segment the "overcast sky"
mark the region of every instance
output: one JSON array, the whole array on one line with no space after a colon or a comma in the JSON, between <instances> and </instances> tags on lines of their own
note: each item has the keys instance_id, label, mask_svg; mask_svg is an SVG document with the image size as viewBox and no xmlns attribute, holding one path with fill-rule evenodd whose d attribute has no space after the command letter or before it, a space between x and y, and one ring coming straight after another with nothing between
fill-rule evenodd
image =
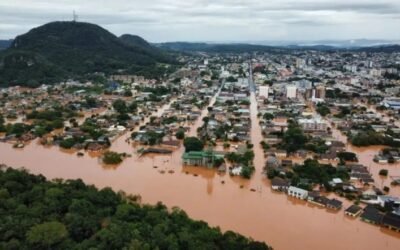
<instances>
[{"instance_id":1,"label":"overcast sky","mask_svg":"<svg viewBox=\"0 0 400 250\"><path fill-rule=\"evenodd\" d=\"M51 21L62 20L71 20L73 9L77 12L80 21L96 23L104 27L117 35L127 33L139 35L152 42L173 41L251 41L274 40L297 40L350 39L362 38L375 39L391 39L400 40L400 0L0 0L0 39L7 39L26 32L32 28Z\"/></svg>"}]
</instances>

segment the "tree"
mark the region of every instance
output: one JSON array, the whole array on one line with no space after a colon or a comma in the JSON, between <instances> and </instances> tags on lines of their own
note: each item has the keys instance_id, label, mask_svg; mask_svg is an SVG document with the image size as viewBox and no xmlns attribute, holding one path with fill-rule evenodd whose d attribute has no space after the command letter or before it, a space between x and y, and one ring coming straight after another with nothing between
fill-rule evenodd
<instances>
[{"instance_id":1,"label":"tree","mask_svg":"<svg viewBox=\"0 0 400 250\"><path fill-rule=\"evenodd\" d=\"M118 99L114 101L113 104L112 103L114 109L119 113L126 113L127 111L127 106L125 101L121 99Z\"/></svg>"},{"instance_id":2,"label":"tree","mask_svg":"<svg viewBox=\"0 0 400 250\"><path fill-rule=\"evenodd\" d=\"M53 222L47 222L40 224L34 226L28 231L26 236L29 243L33 245L37 245L42 248L49 248L54 245L62 241L67 238L68 234L66 227L60 222L55 221Z\"/></svg>"},{"instance_id":3,"label":"tree","mask_svg":"<svg viewBox=\"0 0 400 250\"><path fill-rule=\"evenodd\" d=\"M122 162L123 160L122 155L118 153L112 151L108 151L104 153L103 158L103 162L106 164L118 164Z\"/></svg>"},{"instance_id":4,"label":"tree","mask_svg":"<svg viewBox=\"0 0 400 250\"><path fill-rule=\"evenodd\" d=\"M186 137L184 140L184 144L185 150L186 152L195 151L201 151L204 147L204 143L196 137Z\"/></svg>"},{"instance_id":5,"label":"tree","mask_svg":"<svg viewBox=\"0 0 400 250\"><path fill-rule=\"evenodd\" d=\"M270 113L265 113L263 116L264 119L268 121L273 120L274 119L274 115Z\"/></svg>"},{"instance_id":6,"label":"tree","mask_svg":"<svg viewBox=\"0 0 400 250\"><path fill-rule=\"evenodd\" d=\"M130 90L125 90L123 95L126 97L132 97L133 95L132 91Z\"/></svg>"},{"instance_id":7,"label":"tree","mask_svg":"<svg viewBox=\"0 0 400 250\"><path fill-rule=\"evenodd\" d=\"M99 190L93 185L85 185L82 180L58 180L48 181L41 175L33 175L22 169L0 168L0 196L1 204L0 249L138 249L142 250L161 249L253 249L266 250L270 249L265 243L257 242L238 234L229 231L222 234L219 228L210 228L206 222L191 220L185 212L178 208L169 209L161 203L154 205L142 205L128 195L114 192L110 187Z\"/></svg>"},{"instance_id":8,"label":"tree","mask_svg":"<svg viewBox=\"0 0 400 250\"><path fill-rule=\"evenodd\" d=\"M358 161L357 156L355 153L351 152L338 152L337 155L338 158L343 161L351 161L356 162Z\"/></svg>"},{"instance_id":9,"label":"tree","mask_svg":"<svg viewBox=\"0 0 400 250\"><path fill-rule=\"evenodd\" d=\"M175 135L177 139L181 140L184 139L185 135L185 133L183 129L179 129L176 133Z\"/></svg>"},{"instance_id":10,"label":"tree","mask_svg":"<svg viewBox=\"0 0 400 250\"><path fill-rule=\"evenodd\" d=\"M324 117L329 114L330 114L330 110L326 105L322 104L318 104L316 110L320 115Z\"/></svg>"},{"instance_id":11,"label":"tree","mask_svg":"<svg viewBox=\"0 0 400 250\"><path fill-rule=\"evenodd\" d=\"M292 153L304 147L305 144L308 140L307 136L303 133L303 131L298 125L293 122L292 122L290 123L289 124L288 129L285 133L283 138L284 146L284 147L288 153Z\"/></svg>"},{"instance_id":12,"label":"tree","mask_svg":"<svg viewBox=\"0 0 400 250\"><path fill-rule=\"evenodd\" d=\"M379 175L383 176L387 176L388 174L388 170L386 169L382 169L379 171Z\"/></svg>"}]
</instances>

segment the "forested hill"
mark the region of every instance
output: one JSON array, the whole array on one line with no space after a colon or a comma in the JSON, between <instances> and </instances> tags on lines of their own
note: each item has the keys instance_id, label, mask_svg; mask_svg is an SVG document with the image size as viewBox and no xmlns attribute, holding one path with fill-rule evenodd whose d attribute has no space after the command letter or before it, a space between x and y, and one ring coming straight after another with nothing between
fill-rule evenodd
<instances>
[{"instance_id":1,"label":"forested hill","mask_svg":"<svg viewBox=\"0 0 400 250\"><path fill-rule=\"evenodd\" d=\"M76 22L53 22L33 29L27 33L16 37L9 48L1 52L0 57L0 84L4 85L17 84L23 84L30 80L34 80L43 83L53 83L65 78L88 73L99 72L110 73L123 70L127 72L133 72L144 67L153 67L158 63L168 63L174 60L169 55L162 53L157 53L161 50L150 45L142 39L141 43L129 43L122 40L113 34L98 25L88 23Z\"/></svg>"},{"instance_id":2,"label":"forested hill","mask_svg":"<svg viewBox=\"0 0 400 250\"><path fill-rule=\"evenodd\" d=\"M93 186L87 186L81 180L53 181L47 181L43 176L30 174L23 170L16 170L2 166L0 170L0 249L138 249L142 250L151 249L219 249L256 250L269 249L265 243L253 241L230 231L223 233L217 228L211 228L204 222L191 220L182 210L174 209L170 211L160 203L154 206L146 205L141 205L132 197L114 192L109 188L98 190Z\"/></svg>"}]
</instances>

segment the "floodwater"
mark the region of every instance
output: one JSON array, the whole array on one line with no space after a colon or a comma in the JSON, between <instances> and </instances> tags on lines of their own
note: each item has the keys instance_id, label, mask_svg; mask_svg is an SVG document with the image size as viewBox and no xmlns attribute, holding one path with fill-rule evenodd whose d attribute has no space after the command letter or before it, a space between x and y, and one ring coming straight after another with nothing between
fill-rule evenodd
<instances>
[{"instance_id":1,"label":"floodwater","mask_svg":"<svg viewBox=\"0 0 400 250\"><path fill-rule=\"evenodd\" d=\"M116 140L112 147L114 151L131 153L133 157L125 159L119 166L102 166L97 158L86 154L82 157L78 157L74 154L60 151L57 147L44 148L34 142L22 149L13 149L11 144L0 143L0 162L16 167L24 167L34 173L40 173L49 178L82 179L87 183L102 187L109 186L116 190L122 190L128 193L141 195L143 202L152 204L161 201L170 207L177 206L186 211L192 218L206 221L213 226L218 226L225 230L233 230L257 240L265 241L276 249L363 249L400 249L400 234L345 217L343 210L336 213L331 212L288 197L283 194L273 192L270 188L268 182L262 174L262 170L265 160L259 143L262 138L257 116L257 110L254 92L251 96L251 111L252 125L251 136L254 146L256 171L251 180L244 180L239 177L231 177L227 174L219 174L214 170L192 167L182 167L181 158L183 148L176 149L171 155L150 155L138 158L135 147L124 141L129 135L129 132ZM201 119L208 113L204 110L202 116L191 129L190 134L195 135L197 127L201 125ZM159 109L159 115L169 105ZM345 207L350 203L345 202Z\"/></svg>"},{"instance_id":2,"label":"floodwater","mask_svg":"<svg viewBox=\"0 0 400 250\"><path fill-rule=\"evenodd\" d=\"M358 147L354 146L350 143L347 142L347 137L335 128L331 128L333 137L340 141L344 142L346 145L346 151L348 151L356 153L358 157L358 163L362 164L368 168L373 177L375 181L375 186L381 189L385 186L390 187L390 195L400 196L400 187L391 186L390 183L395 179L400 178L400 164L399 162L392 164L383 164L377 163L373 161L374 156L382 149L386 146L378 146ZM387 169L389 172L387 177L380 176L378 172L382 169Z\"/></svg>"}]
</instances>

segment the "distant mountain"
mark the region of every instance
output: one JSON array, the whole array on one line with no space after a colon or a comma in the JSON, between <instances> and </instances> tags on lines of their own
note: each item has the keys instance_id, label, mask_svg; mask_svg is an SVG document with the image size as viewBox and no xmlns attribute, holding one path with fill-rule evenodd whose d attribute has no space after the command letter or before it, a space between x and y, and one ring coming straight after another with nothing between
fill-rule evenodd
<instances>
[{"instance_id":1,"label":"distant mountain","mask_svg":"<svg viewBox=\"0 0 400 250\"><path fill-rule=\"evenodd\" d=\"M339 50L341 49L333 46L323 45L309 45L305 46L297 45L289 45L287 46L283 46L280 48L286 48L294 50L311 50L326 51L330 51Z\"/></svg>"},{"instance_id":2,"label":"distant mountain","mask_svg":"<svg viewBox=\"0 0 400 250\"><path fill-rule=\"evenodd\" d=\"M159 49L150 45L140 37L134 36L122 39L117 37L113 34L99 26L94 24L77 22L52 22L31 30L27 33L16 37L9 48L1 52L0 57L0 85L19 84L23 84L34 85L38 83L53 83L61 80L67 78L88 73L99 72L111 73L122 70L131 72L148 67L150 68L160 62L170 62L173 60L165 54L158 53ZM133 45L132 40L136 41Z\"/></svg>"},{"instance_id":3,"label":"distant mountain","mask_svg":"<svg viewBox=\"0 0 400 250\"><path fill-rule=\"evenodd\" d=\"M180 51L193 51L204 52L227 53L238 53L253 52L257 51L262 52L279 52L281 49L277 47L267 46L263 45L243 44L239 43L225 44L199 43L178 42L170 42L166 43L162 43L157 45L161 48Z\"/></svg>"},{"instance_id":4,"label":"distant mountain","mask_svg":"<svg viewBox=\"0 0 400 250\"><path fill-rule=\"evenodd\" d=\"M6 49L9 48L13 40L0 40L0 50Z\"/></svg>"},{"instance_id":5,"label":"distant mountain","mask_svg":"<svg viewBox=\"0 0 400 250\"><path fill-rule=\"evenodd\" d=\"M317 44L311 45L312 44L304 45L293 44L291 45L279 45L272 46L252 44L234 43L219 44L209 43L201 43L179 42L169 42L167 43L161 43L155 45L161 48L170 50L190 52L204 52L227 53L261 52L278 53L288 53L296 51L305 51L310 50L325 51L329 51L333 52L338 51L351 51L358 52L362 51L374 53L387 53L400 52L400 45L385 45L361 47L340 47L332 45ZM373 41L368 40L369 43Z\"/></svg>"},{"instance_id":6,"label":"distant mountain","mask_svg":"<svg viewBox=\"0 0 400 250\"><path fill-rule=\"evenodd\" d=\"M379 46L369 47L365 47L357 49L357 51L367 52L374 53L389 53L400 52L400 45L386 45L384 46Z\"/></svg>"}]
</instances>

